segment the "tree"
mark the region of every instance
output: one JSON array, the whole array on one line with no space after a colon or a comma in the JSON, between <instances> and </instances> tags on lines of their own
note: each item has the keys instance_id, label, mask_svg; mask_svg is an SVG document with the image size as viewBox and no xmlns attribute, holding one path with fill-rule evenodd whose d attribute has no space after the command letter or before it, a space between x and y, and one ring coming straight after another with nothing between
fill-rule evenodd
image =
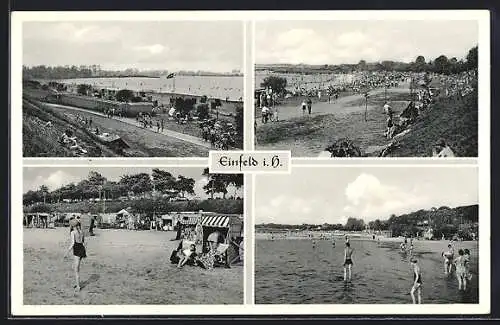
<instances>
[{"instance_id":1,"label":"tree","mask_svg":"<svg viewBox=\"0 0 500 325\"><path fill-rule=\"evenodd\" d=\"M49 190L47 186L45 185L43 185L39 187L40 196L43 198L43 202L45 205L46 201L46 197L49 193Z\"/></svg>"},{"instance_id":2,"label":"tree","mask_svg":"<svg viewBox=\"0 0 500 325\"><path fill-rule=\"evenodd\" d=\"M154 168L152 171L153 184L156 191L158 191L164 193L169 190L171 190L175 188L176 179L175 178L172 174L167 171L158 169L159 168Z\"/></svg>"},{"instance_id":3,"label":"tree","mask_svg":"<svg viewBox=\"0 0 500 325\"><path fill-rule=\"evenodd\" d=\"M194 194L194 190L195 180L191 178L187 178L181 175L179 175L175 183L175 189L181 193L182 197L185 197L185 194Z\"/></svg>"},{"instance_id":4,"label":"tree","mask_svg":"<svg viewBox=\"0 0 500 325\"><path fill-rule=\"evenodd\" d=\"M474 46L476 47L471 48L468 53L466 59L466 66L467 64L468 69L478 69L478 46Z\"/></svg>"},{"instance_id":5,"label":"tree","mask_svg":"<svg viewBox=\"0 0 500 325\"><path fill-rule=\"evenodd\" d=\"M203 103L197 105L196 109L199 119L205 119L209 118L209 107L207 103Z\"/></svg>"},{"instance_id":6,"label":"tree","mask_svg":"<svg viewBox=\"0 0 500 325\"><path fill-rule=\"evenodd\" d=\"M448 58L444 55L442 55L440 56L434 60L434 68L436 72L441 73L448 74L449 72L449 65Z\"/></svg>"},{"instance_id":7,"label":"tree","mask_svg":"<svg viewBox=\"0 0 500 325\"><path fill-rule=\"evenodd\" d=\"M211 199L213 199L215 193L222 193L224 200L227 193L227 175L229 174L213 174L209 173L209 169L205 168L202 175L207 177L208 181L206 185L202 188L204 189L206 193L211 195Z\"/></svg>"},{"instance_id":8,"label":"tree","mask_svg":"<svg viewBox=\"0 0 500 325\"><path fill-rule=\"evenodd\" d=\"M135 96L133 92L133 91L126 89L121 89L123 90L119 90L116 94L116 100L122 102L130 102Z\"/></svg>"},{"instance_id":9,"label":"tree","mask_svg":"<svg viewBox=\"0 0 500 325\"><path fill-rule=\"evenodd\" d=\"M358 64L357 63L357 68L359 71L363 71L366 70L367 66L366 61L364 60L360 60Z\"/></svg>"},{"instance_id":10,"label":"tree","mask_svg":"<svg viewBox=\"0 0 500 325\"><path fill-rule=\"evenodd\" d=\"M79 84L77 87L77 93L81 95L88 95L91 89L91 86L87 84Z\"/></svg>"},{"instance_id":11,"label":"tree","mask_svg":"<svg viewBox=\"0 0 500 325\"><path fill-rule=\"evenodd\" d=\"M362 219L358 219L350 217L349 217L344 227L346 229L344 230L355 231L360 231L364 229L365 225L364 226L364 222Z\"/></svg>"},{"instance_id":12,"label":"tree","mask_svg":"<svg viewBox=\"0 0 500 325\"><path fill-rule=\"evenodd\" d=\"M235 128L237 133L241 135L243 135L244 125L244 113L243 106L241 105L237 105L236 107L235 124Z\"/></svg>"},{"instance_id":13,"label":"tree","mask_svg":"<svg viewBox=\"0 0 500 325\"><path fill-rule=\"evenodd\" d=\"M133 175L126 175L122 176L119 182L125 186L128 190L133 192L135 195L144 194L152 190L152 184L151 179L149 174L145 173L141 173Z\"/></svg>"},{"instance_id":14,"label":"tree","mask_svg":"<svg viewBox=\"0 0 500 325\"><path fill-rule=\"evenodd\" d=\"M283 77L273 76L269 76L265 78L261 84L261 86L266 88L270 88L277 94L281 94L285 93L287 84L287 79Z\"/></svg>"}]
</instances>

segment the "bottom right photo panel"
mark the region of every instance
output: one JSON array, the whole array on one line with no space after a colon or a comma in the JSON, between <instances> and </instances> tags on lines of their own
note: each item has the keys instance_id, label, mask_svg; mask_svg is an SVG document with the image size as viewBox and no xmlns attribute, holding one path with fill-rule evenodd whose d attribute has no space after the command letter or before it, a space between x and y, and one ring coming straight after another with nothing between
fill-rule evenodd
<instances>
[{"instance_id":1,"label":"bottom right photo panel","mask_svg":"<svg viewBox=\"0 0 500 325\"><path fill-rule=\"evenodd\" d=\"M479 304L479 215L478 170L476 166L452 166L302 167L294 167L290 174L255 176L255 304Z\"/></svg>"}]
</instances>

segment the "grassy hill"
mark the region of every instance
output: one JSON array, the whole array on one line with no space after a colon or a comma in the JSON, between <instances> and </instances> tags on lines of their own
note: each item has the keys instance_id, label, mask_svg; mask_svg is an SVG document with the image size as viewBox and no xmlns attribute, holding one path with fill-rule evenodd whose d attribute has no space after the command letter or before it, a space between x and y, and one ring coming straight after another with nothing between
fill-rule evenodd
<instances>
[{"instance_id":1,"label":"grassy hill","mask_svg":"<svg viewBox=\"0 0 500 325\"><path fill-rule=\"evenodd\" d=\"M396 157L415 156L431 156L433 145L441 138L445 140L450 146L457 156L462 157L477 157L478 153L478 108L477 93L472 93L462 98L438 98L428 111L424 113L412 127L412 131L398 141L399 146L391 152L390 156Z\"/></svg>"}]
</instances>

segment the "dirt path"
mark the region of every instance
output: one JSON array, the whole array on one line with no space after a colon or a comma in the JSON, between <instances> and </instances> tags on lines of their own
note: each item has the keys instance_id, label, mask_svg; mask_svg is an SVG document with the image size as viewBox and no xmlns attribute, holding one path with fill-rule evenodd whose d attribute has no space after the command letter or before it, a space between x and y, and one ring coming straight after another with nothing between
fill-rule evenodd
<instances>
[{"instance_id":1,"label":"dirt path","mask_svg":"<svg viewBox=\"0 0 500 325\"><path fill-rule=\"evenodd\" d=\"M333 114L347 114L364 111L366 109L364 105L349 105L352 103L360 100L365 97L361 94L356 94L347 96L341 97L335 101L329 102L317 102L312 105L312 115ZM303 116L303 113L300 105L283 105L279 107L279 120L287 120L291 118ZM387 93L402 93L409 92L408 88L395 88L387 89ZM369 92L370 96L374 96L385 92L383 88L381 89L376 89ZM367 109L371 110L377 107L369 103ZM261 120L259 117L256 122L261 125Z\"/></svg>"},{"instance_id":2,"label":"dirt path","mask_svg":"<svg viewBox=\"0 0 500 325\"><path fill-rule=\"evenodd\" d=\"M129 118L113 118L113 120L128 124L157 134L162 134L169 137L184 141L210 149L211 147L210 143L206 142L199 138L189 135L170 130L163 130L163 132L155 132L154 129L146 129L142 127L140 123L133 119ZM76 107L56 104L45 103L47 106L58 109L63 109L70 110L79 111L98 116L102 117L107 118L105 114L89 110Z\"/></svg>"}]
</instances>

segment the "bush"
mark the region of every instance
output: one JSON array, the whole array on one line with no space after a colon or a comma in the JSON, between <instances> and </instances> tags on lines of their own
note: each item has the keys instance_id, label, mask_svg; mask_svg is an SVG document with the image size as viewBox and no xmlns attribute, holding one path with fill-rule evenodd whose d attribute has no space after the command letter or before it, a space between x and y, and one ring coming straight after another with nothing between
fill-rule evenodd
<instances>
[{"instance_id":1,"label":"bush","mask_svg":"<svg viewBox=\"0 0 500 325\"><path fill-rule=\"evenodd\" d=\"M123 90L119 90L116 94L116 100L118 101L125 102L129 102L135 97L133 91L126 89L121 89Z\"/></svg>"},{"instance_id":2,"label":"bush","mask_svg":"<svg viewBox=\"0 0 500 325\"><path fill-rule=\"evenodd\" d=\"M209 116L209 108L208 104L204 103L203 104L199 104L197 107L197 112L199 119L207 119Z\"/></svg>"}]
</instances>

